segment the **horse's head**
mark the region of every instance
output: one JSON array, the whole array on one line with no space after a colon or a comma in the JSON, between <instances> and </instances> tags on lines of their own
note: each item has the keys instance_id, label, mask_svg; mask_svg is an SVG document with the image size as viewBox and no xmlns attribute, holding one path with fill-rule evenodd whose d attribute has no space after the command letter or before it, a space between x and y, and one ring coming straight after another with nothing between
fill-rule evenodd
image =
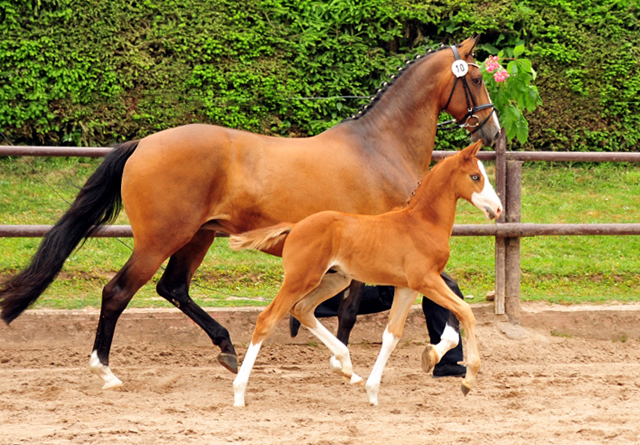
<instances>
[{"instance_id":1,"label":"horse's head","mask_svg":"<svg viewBox=\"0 0 640 445\"><path fill-rule=\"evenodd\" d=\"M458 167L456 171L455 184L457 196L465 199L474 205L482 211L488 219L493 219L498 217L501 213L503 209L501 202L494 190L489 180L483 165L475 156L482 146L481 141L477 141L458 153L454 156L458 163Z\"/></svg>"},{"instance_id":2,"label":"horse's head","mask_svg":"<svg viewBox=\"0 0 640 445\"><path fill-rule=\"evenodd\" d=\"M441 57L444 70L448 70L450 74L444 77L445 81L440 98L442 109L446 111L456 119L454 126L464 127L471 133L473 141L482 140L484 145L489 146L493 145L500 132L500 125L486 87L484 83L482 74L473 56L473 50L479 37L467 39L461 44L442 51Z\"/></svg>"}]
</instances>

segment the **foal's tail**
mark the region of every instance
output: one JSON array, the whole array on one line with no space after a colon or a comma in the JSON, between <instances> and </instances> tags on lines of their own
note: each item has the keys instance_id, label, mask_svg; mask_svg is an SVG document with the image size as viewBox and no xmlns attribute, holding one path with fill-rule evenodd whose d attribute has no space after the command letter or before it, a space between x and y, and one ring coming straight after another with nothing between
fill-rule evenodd
<instances>
[{"instance_id":1,"label":"foal's tail","mask_svg":"<svg viewBox=\"0 0 640 445\"><path fill-rule=\"evenodd\" d=\"M231 249L235 251L247 249L256 250L260 250L267 249L277 244L285 239L294 227L293 223L281 223L270 227L253 230L237 235L232 235L229 240L229 245Z\"/></svg>"},{"instance_id":2,"label":"foal's tail","mask_svg":"<svg viewBox=\"0 0 640 445\"><path fill-rule=\"evenodd\" d=\"M16 318L41 295L58 274L67 258L84 238L88 237L101 225L114 221L121 208L121 183L124 166L127 161L138 145L138 141L130 141L116 146L105 158L101 164L84 185L69 209L46 235L28 267L16 276L3 283L0 289L0 317L8 324Z\"/></svg>"}]
</instances>

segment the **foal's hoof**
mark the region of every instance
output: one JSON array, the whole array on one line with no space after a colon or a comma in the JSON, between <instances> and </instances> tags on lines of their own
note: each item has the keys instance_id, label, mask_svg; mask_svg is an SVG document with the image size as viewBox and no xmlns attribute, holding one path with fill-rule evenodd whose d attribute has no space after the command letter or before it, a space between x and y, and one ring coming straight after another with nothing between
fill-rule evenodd
<instances>
[{"instance_id":1,"label":"foal's hoof","mask_svg":"<svg viewBox=\"0 0 640 445\"><path fill-rule=\"evenodd\" d=\"M365 382L364 382L363 378L354 373L350 376L344 375L342 376L345 381L346 382L352 385L363 386Z\"/></svg>"},{"instance_id":2,"label":"foal's hoof","mask_svg":"<svg viewBox=\"0 0 640 445\"><path fill-rule=\"evenodd\" d=\"M471 389L471 387L467 386L467 385L463 380L463 382L461 385L461 389L464 396L467 396Z\"/></svg>"},{"instance_id":3,"label":"foal's hoof","mask_svg":"<svg viewBox=\"0 0 640 445\"><path fill-rule=\"evenodd\" d=\"M330 370L334 373L338 374L342 374L342 365L338 359L333 355L332 355L330 359Z\"/></svg>"},{"instance_id":4,"label":"foal's hoof","mask_svg":"<svg viewBox=\"0 0 640 445\"><path fill-rule=\"evenodd\" d=\"M431 344L428 344L425 348L422 354L421 361L421 365L423 370L427 373L431 372L436 364L438 363L437 354L435 350Z\"/></svg>"},{"instance_id":5,"label":"foal's hoof","mask_svg":"<svg viewBox=\"0 0 640 445\"><path fill-rule=\"evenodd\" d=\"M237 356L232 354L226 353L220 353L217 358L217 359L221 365L231 372L237 374L238 372L238 363Z\"/></svg>"},{"instance_id":6,"label":"foal's hoof","mask_svg":"<svg viewBox=\"0 0 640 445\"><path fill-rule=\"evenodd\" d=\"M118 379L114 377L114 379L109 381L105 383L104 384L102 388L103 390L107 390L117 388L123 386L123 382Z\"/></svg>"}]
</instances>

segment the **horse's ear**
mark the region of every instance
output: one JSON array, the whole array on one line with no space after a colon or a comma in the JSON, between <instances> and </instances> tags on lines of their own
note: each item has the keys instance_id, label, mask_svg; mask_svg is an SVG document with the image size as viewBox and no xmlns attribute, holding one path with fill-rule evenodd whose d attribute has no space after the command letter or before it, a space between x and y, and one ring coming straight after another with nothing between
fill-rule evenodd
<instances>
[{"instance_id":1,"label":"horse's ear","mask_svg":"<svg viewBox=\"0 0 640 445\"><path fill-rule=\"evenodd\" d=\"M473 51L474 47L475 47L479 40L479 35L476 35L476 36L468 38L461 43L460 54L464 57L466 57L470 55Z\"/></svg>"},{"instance_id":2,"label":"horse's ear","mask_svg":"<svg viewBox=\"0 0 640 445\"><path fill-rule=\"evenodd\" d=\"M478 152L482 146L482 141L480 140L465 148L461 153L461 154L465 160L467 160L477 155Z\"/></svg>"}]
</instances>

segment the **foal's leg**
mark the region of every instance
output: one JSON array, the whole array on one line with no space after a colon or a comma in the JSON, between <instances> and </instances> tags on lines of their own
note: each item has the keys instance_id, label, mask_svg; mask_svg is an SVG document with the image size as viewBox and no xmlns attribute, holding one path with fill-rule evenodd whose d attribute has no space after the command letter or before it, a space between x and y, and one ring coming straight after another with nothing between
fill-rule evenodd
<instances>
[{"instance_id":1,"label":"foal's leg","mask_svg":"<svg viewBox=\"0 0 640 445\"><path fill-rule=\"evenodd\" d=\"M428 373L432 371L448 351L458 346L460 334L459 327L459 322L455 315L450 311L448 311L448 318L443 331L440 335L440 342L436 345L428 344L423 352L421 362L423 370Z\"/></svg>"},{"instance_id":2,"label":"foal's leg","mask_svg":"<svg viewBox=\"0 0 640 445\"><path fill-rule=\"evenodd\" d=\"M119 317L137 290L151 278L167 256L141 254L135 250L125 265L103 289L101 312L92 354L90 360L90 370L103 379L104 383L103 389L107 389L121 386L122 382L112 373L109 367L109 354L116 324Z\"/></svg>"},{"instance_id":3,"label":"foal's leg","mask_svg":"<svg viewBox=\"0 0 640 445\"><path fill-rule=\"evenodd\" d=\"M335 295L338 292L348 285L350 278L339 272L326 274L323 278L320 284L291 308L291 313L307 328L318 338L323 342L332 353L330 364L332 371L342 375L345 380L352 384L361 383L363 379L354 373L348 349L346 345L340 341L327 329L317 320L314 314L315 309L319 304Z\"/></svg>"},{"instance_id":4,"label":"foal's leg","mask_svg":"<svg viewBox=\"0 0 640 445\"><path fill-rule=\"evenodd\" d=\"M203 329L215 345L220 347L221 351L218 357L219 363L232 372L237 373L238 369L237 356L227 329L223 327L189 297L189 288L192 277L204 258L215 237L215 231L199 230L191 241L171 256L169 263L156 288L158 293L177 307Z\"/></svg>"},{"instance_id":5,"label":"foal's leg","mask_svg":"<svg viewBox=\"0 0 640 445\"><path fill-rule=\"evenodd\" d=\"M341 294L336 294L340 298L337 310L335 314L327 315L325 314L332 311L327 310L326 306L323 306L323 313L320 317L338 316L338 329L336 337L344 344L348 346L349 337L357 318L362 298L364 287L364 283L353 280L347 289ZM291 316L289 324L291 337L296 337L300 326L300 322L295 317Z\"/></svg>"},{"instance_id":6,"label":"foal's leg","mask_svg":"<svg viewBox=\"0 0 640 445\"><path fill-rule=\"evenodd\" d=\"M349 279L340 274L329 274L330 279L325 282L321 275L314 277L313 271L306 277L301 277L305 273L301 270L296 270L286 275L282 286L277 295L269 305L258 317L251 342L237 376L233 382L234 394L234 406L244 406L245 393L251 371L263 342L273 331L280 320L290 311L300 318L303 324L308 327L309 323L307 311L311 309L311 314L319 302L305 310L301 311L293 310L294 305L307 296L313 297L320 294L314 290L318 287L322 287L322 294L329 298L348 284ZM339 344L345 349L347 348L334 337L335 342ZM323 326L319 322L317 326Z\"/></svg>"},{"instance_id":7,"label":"foal's leg","mask_svg":"<svg viewBox=\"0 0 640 445\"><path fill-rule=\"evenodd\" d=\"M475 332L475 317L469 304L457 297L445 283L443 279L438 275L432 274L423 279L423 284L419 290L424 295L436 303L452 312L464 327L467 351L465 360L467 371L461 387L463 394L467 395L475 383L477 373L480 367L480 359L477 347ZM433 348L438 355L434 364L442 357L438 349L439 345L437 345ZM449 346L453 343L454 332L449 331L449 338ZM457 345L457 337L455 342ZM445 348L441 348L446 352Z\"/></svg>"},{"instance_id":8,"label":"foal's leg","mask_svg":"<svg viewBox=\"0 0 640 445\"><path fill-rule=\"evenodd\" d=\"M383 335L383 343L378 357L366 384L366 389L370 405L378 405L378 393L382 375L387 361L392 352L395 348L402 334L404 325L409 312L418 294L417 292L407 288L396 288L393 303L390 312L388 324Z\"/></svg>"},{"instance_id":9,"label":"foal's leg","mask_svg":"<svg viewBox=\"0 0 640 445\"><path fill-rule=\"evenodd\" d=\"M268 306L259 315L255 326L250 345L246 353L239 371L233 383L234 395L234 406L239 407L245 405L244 399L249 377L260 349L263 342L273 331L278 323L289 311L297 301L311 289L313 289L314 284L310 283L306 283L301 286L290 286L288 278L285 274L285 278L281 288L276 296Z\"/></svg>"}]
</instances>

